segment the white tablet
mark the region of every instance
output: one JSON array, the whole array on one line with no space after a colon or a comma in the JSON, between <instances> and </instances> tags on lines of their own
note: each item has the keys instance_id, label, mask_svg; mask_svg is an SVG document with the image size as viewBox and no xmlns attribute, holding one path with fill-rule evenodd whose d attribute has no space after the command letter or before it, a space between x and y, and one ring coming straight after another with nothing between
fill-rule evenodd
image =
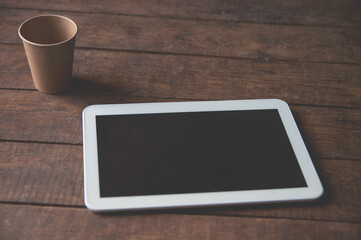
<instances>
[{"instance_id":1,"label":"white tablet","mask_svg":"<svg viewBox=\"0 0 361 240\"><path fill-rule=\"evenodd\" d=\"M284 101L273 99L257 100L210 101L196 102L152 103L93 105L83 109L84 166L84 189L86 206L93 211L111 211L118 210L207 206L291 201L316 199L322 195L323 189L310 157L288 106Z\"/></svg>"}]
</instances>

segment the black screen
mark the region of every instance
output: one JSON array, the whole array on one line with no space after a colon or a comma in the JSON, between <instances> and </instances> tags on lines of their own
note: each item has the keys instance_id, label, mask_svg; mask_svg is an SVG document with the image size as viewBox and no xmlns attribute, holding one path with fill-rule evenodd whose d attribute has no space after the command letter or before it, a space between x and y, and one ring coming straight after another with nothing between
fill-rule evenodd
<instances>
[{"instance_id":1,"label":"black screen","mask_svg":"<svg viewBox=\"0 0 361 240\"><path fill-rule=\"evenodd\" d=\"M100 185L100 197L167 194L245 190L303 187L307 186L277 110L258 110L234 111L177 113L96 116Z\"/></svg>"}]
</instances>

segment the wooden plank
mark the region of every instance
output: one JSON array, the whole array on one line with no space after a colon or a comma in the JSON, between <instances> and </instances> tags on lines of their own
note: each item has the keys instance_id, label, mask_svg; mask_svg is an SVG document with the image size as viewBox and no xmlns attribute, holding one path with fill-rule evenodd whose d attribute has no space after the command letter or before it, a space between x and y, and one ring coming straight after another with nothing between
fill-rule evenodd
<instances>
[{"instance_id":1,"label":"wooden plank","mask_svg":"<svg viewBox=\"0 0 361 240\"><path fill-rule=\"evenodd\" d=\"M360 4L358 1L346 0L342 1L332 0L322 0L317 2L310 0L301 1L293 0L288 1L276 0L261 1L233 0L226 1L222 0L206 1L207 0L195 1L174 0L172 1L151 1L133 0L120 2L109 0L104 1L100 4L96 1L72 0L64 0L60 2L55 0L36 0L31 2L24 0L10 1L12 0L1 0L0 7L32 8L39 9L79 11L96 12L104 12L129 15L135 15L154 16L172 18L188 18L235 21L257 22L310 25L333 26L344 26L353 27L360 26L361 22L360 11Z\"/></svg>"},{"instance_id":2,"label":"wooden plank","mask_svg":"<svg viewBox=\"0 0 361 240\"><path fill-rule=\"evenodd\" d=\"M0 180L1 184L0 201L44 204L69 205L84 206L83 195L82 146L69 145L6 142L0 142ZM167 212L209 215L250 216L323 220L356 222L361 223L361 195L360 176L361 166L358 161L322 159L317 159L315 162L319 173L322 178L326 191L325 196L319 201L307 203L267 205L222 207L214 208L200 208L181 210L167 210Z\"/></svg>"},{"instance_id":3,"label":"wooden plank","mask_svg":"<svg viewBox=\"0 0 361 240\"><path fill-rule=\"evenodd\" d=\"M170 53L175 54L184 54L254 59L303 61L312 62L354 63L361 64L361 29L313 27L305 26L274 25L226 22L201 21L178 19L147 18L141 17L100 14L85 14L65 12L59 12L73 19L79 25L79 32L76 43L78 47L104 48L110 49ZM15 33L21 22L32 16L42 13L41 11L27 10L0 9L1 22L0 42L20 43L20 39Z\"/></svg>"},{"instance_id":4,"label":"wooden plank","mask_svg":"<svg viewBox=\"0 0 361 240\"><path fill-rule=\"evenodd\" d=\"M47 95L34 91L26 91L0 90L0 116L2 123L0 126L0 139L26 141L35 141L65 143L82 144L82 133L81 112L87 106L92 104L113 103L146 102L173 101L179 101L182 99L148 98L103 95L81 94L71 93L67 95ZM360 141L361 137L361 109L350 109L318 107L291 106L304 139L309 146L312 156L317 157L340 159L360 159L361 153Z\"/></svg>"},{"instance_id":5,"label":"wooden plank","mask_svg":"<svg viewBox=\"0 0 361 240\"><path fill-rule=\"evenodd\" d=\"M6 205L0 204L0 228L3 239L40 239L111 239L115 238L126 239L248 239L299 239L301 235L303 239L360 239L360 224L336 222L297 220L286 219L240 218L231 217L161 214L141 214L135 215L123 214L103 215L93 214L85 209Z\"/></svg>"},{"instance_id":6,"label":"wooden plank","mask_svg":"<svg viewBox=\"0 0 361 240\"><path fill-rule=\"evenodd\" d=\"M51 144L21 143L12 142L0 142L0 183L1 181L0 201L52 204L83 206L83 175L82 146Z\"/></svg>"},{"instance_id":7,"label":"wooden plank","mask_svg":"<svg viewBox=\"0 0 361 240\"><path fill-rule=\"evenodd\" d=\"M79 49L75 52L74 75L76 81L75 92L96 93L101 93L126 96L136 96L168 98L213 100L259 98L279 98L293 104L327 105L353 107L361 107L361 65L327 64L287 62L270 62L247 60L165 55L118 52ZM0 57L0 88L34 89L24 51L22 46L0 45L2 53Z\"/></svg>"}]
</instances>

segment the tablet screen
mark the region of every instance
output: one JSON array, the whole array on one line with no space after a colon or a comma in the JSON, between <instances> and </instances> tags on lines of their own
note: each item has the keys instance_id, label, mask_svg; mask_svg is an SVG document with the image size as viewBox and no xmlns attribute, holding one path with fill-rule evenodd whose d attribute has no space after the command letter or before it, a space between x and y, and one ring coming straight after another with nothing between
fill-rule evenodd
<instances>
[{"instance_id":1,"label":"tablet screen","mask_svg":"<svg viewBox=\"0 0 361 240\"><path fill-rule=\"evenodd\" d=\"M100 192L100 197L132 196L189 193L273 189L307 187L306 183L277 109L267 110L254 110L168 113L96 116L97 141L99 170Z\"/></svg>"}]
</instances>

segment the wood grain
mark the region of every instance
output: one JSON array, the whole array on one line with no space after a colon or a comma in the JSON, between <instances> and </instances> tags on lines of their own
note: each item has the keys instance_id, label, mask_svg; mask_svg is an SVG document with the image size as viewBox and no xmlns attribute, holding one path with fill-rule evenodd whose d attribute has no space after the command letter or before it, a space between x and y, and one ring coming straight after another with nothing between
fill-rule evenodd
<instances>
[{"instance_id":1,"label":"wood grain","mask_svg":"<svg viewBox=\"0 0 361 240\"><path fill-rule=\"evenodd\" d=\"M0 127L0 139L20 141L33 141L82 144L82 139L81 112L87 106L92 104L113 103L146 102L173 101L179 101L182 99L149 98L131 97L108 95L94 95L70 93L67 95L47 95L34 91L0 90L0 117L2 120ZM361 109L349 109L335 108L292 106L291 108L301 131L306 142L309 146L312 156L317 157L341 159L360 159L361 153L360 141L361 137Z\"/></svg>"},{"instance_id":2,"label":"wood grain","mask_svg":"<svg viewBox=\"0 0 361 240\"><path fill-rule=\"evenodd\" d=\"M14 202L35 203L66 205L74 205L83 206L83 175L82 146L78 146L54 144L21 143L15 142L0 142L0 183L1 181L0 201Z\"/></svg>"},{"instance_id":3,"label":"wood grain","mask_svg":"<svg viewBox=\"0 0 361 240\"><path fill-rule=\"evenodd\" d=\"M354 27L361 26L361 16L360 18L361 5L359 1L345 0L341 1L333 0L323 0L315 2L311 0L300 1L294 0L287 1L277 0L258 1L236 0L218 0L208 1L206 0L194 1L179 0L167 1L160 0L156 1L149 1L135 0L123 1L105 0L100 3L96 0L85 1L83 0L65 0L61 1L51 0L37 0L33 1L21 0L14 1L10 0L1 0L0 7L32 8L54 10L97 12L105 12L115 14L136 15L153 16L171 18L185 18L232 21L259 22L287 24L315 25L328 26L341 26Z\"/></svg>"},{"instance_id":4,"label":"wood grain","mask_svg":"<svg viewBox=\"0 0 361 240\"><path fill-rule=\"evenodd\" d=\"M361 187L360 183L361 137L361 2L352 0L259 1L233 0L166 1L68 0L47 0L19 1L0 0L0 239L251 239L361 239ZM281 98L289 103L326 190L324 197L317 202L268 205L186 209L100 215L93 214L83 206L83 193L81 112L85 106L98 103L156 102L163 101L242 99L248 98ZM53 13L67 16L75 20L79 27L74 67L74 84L67 94L45 95L34 90L26 58L17 33L18 27L26 18L43 13Z\"/></svg>"},{"instance_id":5,"label":"wood grain","mask_svg":"<svg viewBox=\"0 0 361 240\"><path fill-rule=\"evenodd\" d=\"M108 94L126 96L140 96L145 97L214 100L260 98L280 98L292 104L299 104L354 107L361 107L361 65L327 64L284 62L266 62L262 61L182 56L174 56L158 54L148 54L78 49L75 53L74 72L76 91L91 94ZM0 88L34 89L25 54L22 46L0 45L2 53L0 57Z\"/></svg>"},{"instance_id":6,"label":"wood grain","mask_svg":"<svg viewBox=\"0 0 361 240\"><path fill-rule=\"evenodd\" d=\"M261 239L299 239L301 235L303 239L357 239L361 237L359 224L336 222L281 219L243 218L187 215L169 214L151 214L129 215L124 214L114 215L96 215L85 209L60 208L48 207L2 205L0 207L0 228L3 238L8 239L76 239L82 238L91 239L113 239L117 238L124 239Z\"/></svg>"},{"instance_id":7,"label":"wood grain","mask_svg":"<svg viewBox=\"0 0 361 240\"><path fill-rule=\"evenodd\" d=\"M84 206L83 195L82 146L31 143L9 142L0 142L0 180L1 184L0 201L44 204L53 205L67 205ZM343 221L361 223L361 202L355 199L361 199L360 175L361 167L359 161L322 159L315 159L315 163L326 190L324 197L319 201L307 203L246 206L241 206L210 208L200 208L180 210L166 210L166 212L208 215L250 216L322 220Z\"/></svg>"},{"instance_id":8,"label":"wood grain","mask_svg":"<svg viewBox=\"0 0 361 240\"><path fill-rule=\"evenodd\" d=\"M100 14L85 14L64 12L59 13L71 18L79 25L79 32L76 45L80 47L86 47L133 51L159 52L173 54L183 54L252 59L302 61L313 62L347 63L361 64L361 29L337 28L259 24L171 19L164 21L164 19ZM0 9L0 28L0 42L20 43L20 39L16 33L20 23L32 16L41 14L41 11L27 10Z\"/></svg>"}]
</instances>

